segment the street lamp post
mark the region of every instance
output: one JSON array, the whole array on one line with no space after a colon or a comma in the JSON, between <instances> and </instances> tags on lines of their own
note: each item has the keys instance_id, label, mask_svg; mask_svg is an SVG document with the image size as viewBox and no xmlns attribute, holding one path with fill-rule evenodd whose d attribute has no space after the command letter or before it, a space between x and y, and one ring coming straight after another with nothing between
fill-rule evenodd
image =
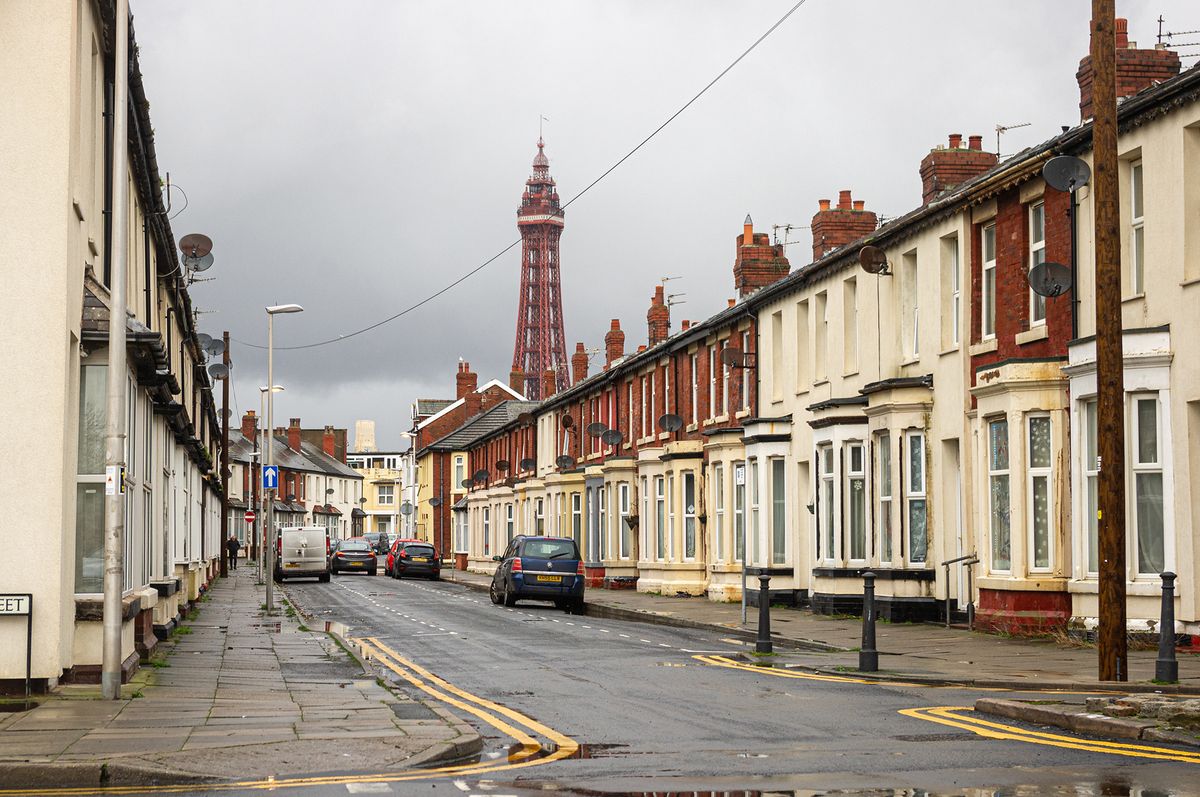
<instances>
[{"instance_id":1,"label":"street lamp post","mask_svg":"<svg viewBox=\"0 0 1200 797\"><path fill-rule=\"evenodd\" d=\"M265 426L267 386L259 386L260 394L259 429L255 439L255 456L257 472L253 474L254 484L255 507L258 511L255 522L253 550L257 564L258 580L261 585L264 579L266 512L265 492L262 488L262 467L266 450L270 442L269 431ZM282 392L285 388L275 384L270 392Z\"/></svg>"},{"instance_id":2,"label":"street lamp post","mask_svg":"<svg viewBox=\"0 0 1200 797\"><path fill-rule=\"evenodd\" d=\"M273 588L275 559L274 499L277 486L267 490L267 548L265 560L266 572L266 610L268 614L274 612L274 592ZM273 319L276 314L303 312L303 308L295 303L267 307L268 323L268 386L274 386L273 369ZM274 390L267 390L267 426L268 434L273 434L273 400ZM267 466L273 466L273 445L268 445L265 452Z\"/></svg>"}]
</instances>

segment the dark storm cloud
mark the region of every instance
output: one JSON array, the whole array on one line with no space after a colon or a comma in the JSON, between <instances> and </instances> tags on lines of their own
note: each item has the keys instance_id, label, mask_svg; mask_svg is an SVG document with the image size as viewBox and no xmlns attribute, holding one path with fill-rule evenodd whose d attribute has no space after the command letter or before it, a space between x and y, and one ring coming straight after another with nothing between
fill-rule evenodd
<instances>
[{"instance_id":1,"label":"dark storm cloud","mask_svg":"<svg viewBox=\"0 0 1200 797\"><path fill-rule=\"evenodd\" d=\"M569 4L134 0L133 8L161 164L187 193L191 204L174 222L176 234L202 230L215 240L213 280L193 287L204 331L230 330L238 341L265 343L265 304L299 302L307 312L277 320L279 346L336 338L391 315L467 272L517 238L514 214L535 148L539 115L546 115L547 154L564 200L574 195L690 97L788 8L791 2L578 2ZM1004 151L1013 152L1077 121L1074 69L1087 47L1088 3L811 2L655 140L569 210L561 248L567 341L598 346L611 318L621 317L631 347L645 337L645 312L656 281L671 275L670 291L687 293L672 320L706 317L731 297L734 242L748 211L762 232L777 224L807 225L818 200L847 187L881 214L895 216L919 203L918 160L950 132L981 133L992 147L997 123L1033 122L1004 138ZM451 293L371 333L321 348L277 353L278 418L300 415L307 425L351 426L356 418L376 418L383 447L396 446L413 397L452 395L455 363L464 356L485 379L508 374L514 336L518 251L511 252ZM1119 4L1134 37L1149 45L1159 11L1178 22L1198 22L1184 0ZM266 382L262 352L234 344L239 409L257 406L257 386ZM807 229L791 233L793 268L807 261Z\"/></svg>"}]
</instances>

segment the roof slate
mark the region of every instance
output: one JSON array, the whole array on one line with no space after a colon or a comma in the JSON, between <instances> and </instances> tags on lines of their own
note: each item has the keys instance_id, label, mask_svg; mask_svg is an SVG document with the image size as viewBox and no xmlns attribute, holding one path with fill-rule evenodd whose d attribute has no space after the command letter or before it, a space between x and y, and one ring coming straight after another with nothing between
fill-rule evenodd
<instances>
[{"instance_id":1,"label":"roof slate","mask_svg":"<svg viewBox=\"0 0 1200 797\"><path fill-rule=\"evenodd\" d=\"M522 413L530 412L539 406L538 402L510 400L499 403L469 421L453 432L427 446L422 450L446 451L463 450L477 440L513 421Z\"/></svg>"}]
</instances>

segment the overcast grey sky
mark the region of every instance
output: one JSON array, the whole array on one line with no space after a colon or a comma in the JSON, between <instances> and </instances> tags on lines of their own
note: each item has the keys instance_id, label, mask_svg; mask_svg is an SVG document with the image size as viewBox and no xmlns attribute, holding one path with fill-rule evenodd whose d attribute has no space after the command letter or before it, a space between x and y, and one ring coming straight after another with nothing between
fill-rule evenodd
<instances>
[{"instance_id":1,"label":"overcast grey sky","mask_svg":"<svg viewBox=\"0 0 1200 797\"><path fill-rule=\"evenodd\" d=\"M307 312L277 319L279 346L333 338L387 317L469 271L516 239L515 215L544 114L546 149L563 201L573 196L670 115L784 13L794 0L599 0L564 3L132 0L161 168L185 191L191 204L172 222L177 236L202 231L214 239L215 265L193 289L202 331L265 343L265 304L299 302ZM847 188L882 215L897 216L920 204L919 160L951 132L984 135L985 147L994 148L996 124L1033 123L1004 135L1005 154L1043 140L1078 120L1075 69L1087 49L1090 4L1084 0L809 2L671 126L567 211L561 250L567 345L600 346L610 318L621 318L629 349L646 340L645 314L657 280L670 275L669 292L686 292L671 321L706 318L732 297L733 246L748 212L761 232L776 224L808 224L819 200ZM457 358L467 359L483 380L506 377L511 365L519 276L519 247L447 295L373 332L324 347L276 354L277 424L298 415L307 427L376 419L381 447L398 447L414 397L452 397ZM1130 38L1151 47L1161 12L1172 30L1200 28L1195 0L1118 1L1118 15L1130 17ZM257 387L266 383L264 353L234 344L237 409L257 407ZM809 233L801 229L788 249L794 269L810 260Z\"/></svg>"}]
</instances>

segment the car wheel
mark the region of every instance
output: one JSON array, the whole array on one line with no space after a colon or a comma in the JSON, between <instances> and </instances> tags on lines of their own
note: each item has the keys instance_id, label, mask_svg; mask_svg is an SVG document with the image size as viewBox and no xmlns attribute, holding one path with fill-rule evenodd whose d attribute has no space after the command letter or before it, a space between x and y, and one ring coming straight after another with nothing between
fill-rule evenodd
<instances>
[{"instance_id":1,"label":"car wheel","mask_svg":"<svg viewBox=\"0 0 1200 797\"><path fill-rule=\"evenodd\" d=\"M320 583L328 583L330 580L330 573L319 574L319 579L318 579Z\"/></svg>"},{"instance_id":2,"label":"car wheel","mask_svg":"<svg viewBox=\"0 0 1200 797\"><path fill-rule=\"evenodd\" d=\"M519 596L513 594L511 590L506 589L504 593L504 605L507 607L512 607L516 605Z\"/></svg>"},{"instance_id":3,"label":"car wheel","mask_svg":"<svg viewBox=\"0 0 1200 797\"><path fill-rule=\"evenodd\" d=\"M503 599L497 589L495 581L493 581L489 587L489 596L492 603L496 605L500 605Z\"/></svg>"},{"instance_id":4,"label":"car wheel","mask_svg":"<svg viewBox=\"0 0 1200 797\"><path fill-rule=\"evenodd\" d=\"M578 598L570 601L568 605L568 613L576 615L583 615L585 612L585 604L583 598Z\"/></svg>"},{"instance_id":5,"label":"car wheel","mask_svg":"<svg viewBox=\"0 0 1200 797\"><path fill-rule=\"evenodd\" d=\"M434 581L440 581L440 575L435 573L429 576L429 580Z\"/></svg>"},{"instance_id":6,"label":"car wheel","mask_svg":"<svg viewBox=\"0 0 1200 797\"><path fill-rule=\"evenodd\" d=\"M566 600L562 599L555 599L554 604L555 608L560 610L569 611L569 604Z\"/></svg>"}]
</instances>

